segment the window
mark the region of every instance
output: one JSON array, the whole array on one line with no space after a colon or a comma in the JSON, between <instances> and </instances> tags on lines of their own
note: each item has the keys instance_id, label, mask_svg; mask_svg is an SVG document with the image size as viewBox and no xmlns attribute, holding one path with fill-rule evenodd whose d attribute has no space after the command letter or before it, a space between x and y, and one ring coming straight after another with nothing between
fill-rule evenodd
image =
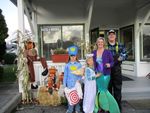
<instances>
[{"instance_id":1,"label":"window","mask_svg":"<svg viewBox=\"0 0 150 113\"><path fill-rule=\"evenodd\" d=\"M135 60L135 51L134 47L135 49L134 38L134 27L135 26L131 25L126 27L120 28L120 41L125 45L128 55L128 56L127 60L131 61Z\"/></svg>"},{"instance_id":2,"label":"window","mask_svg":"<svg viewBox=\"0 0 150 113\"><path fill-rule=\"evenodd\" d=\"M96 29L93 29L89 32L91 33L90 38L90 42L93 46L91 47L91 51L92 50L95 48L93 47L96 43L98 37L104 37L107 44L108 40L108 34L109 30L99 30L99 28L94 28ZM116 29L114 29L116 33L117 39L118 41L118 30Z\"/></svg>"},{"instance_id":3,"label":"window","mask_svg":"<svg viewBox=\"0 0 150 113\"><path fill-rule=\"evenodd\" d=\"M42 51L44 56L48 59L50 58L50 52L51 54L50 50L52 49L59 48L61 46L59 42L59 41L61 37L61 26L44 26L41 28L42 36L42 45L43 51Z\"/></svg>"},{"instance_id":4,"label":"window","mask_svg":"<svg viewBox=\"0 0 150 113\"><path fill-rule=\"evenodd\" d=\"M99 36L99 28L95 28L91 30L90 33L91 37L90 35L90 42L91 44L95 44L97 39ZM93 48L92 47L92 49L93 49Z\"/></svg>"},{"instance_id":5,"label":"window","mask_svg":"<svg viewBox=\"0 0 150 113\"><path fill-rule=\"evenodd\" d=\"M79 58L81 58L83 49L84 48L80 47L80 42L85 39L83 38L84 34L83 36L84 31L83 33L84 28L83 25L43 25L41 26L40 27L40 31L41 41L40 39L41 44L40 45L41 53L42 57L43 55L45 56L47 60L52 59L50 58L51 52L52 49L61 48L67 49L69 46L74 44L79 46Z\"/></svg>"},{"instance_id":6,"label":"window","mask_svg":"<svg viewBox=\"0 0 150 113\"><path fill-rule=\"evenodd\" d=\"M142 30L141 33L140 37L141 41L140 39L141 44L140 48L141 46L141 60L149 60L150 62L150 23L148 23L144 25Z\"/></svg>"},{"instance_id":7,"label":"window","mask_svg":"<svg viewBox=\"0 0 150 113\"><path fill-rule=\"evenodd\" d=\"M68 46L73 45L73 44L78 45L79 49L79 57L80 59L82 54L83 56L83 53L81 53L83 50L82 46L80 45L82 44L80 44L83 39L83 26L81 25L64 25L66 26L62 26L62 30L63 44L63 48L67 48Z\"/></svg>"}]
</instances>

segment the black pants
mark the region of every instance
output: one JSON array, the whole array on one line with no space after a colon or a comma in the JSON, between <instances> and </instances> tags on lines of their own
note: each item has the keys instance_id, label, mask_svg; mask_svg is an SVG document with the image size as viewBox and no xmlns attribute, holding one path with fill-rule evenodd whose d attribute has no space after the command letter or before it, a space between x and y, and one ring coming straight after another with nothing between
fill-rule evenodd
<instances>
[{"instance_id":1,"label":"black pants","mask_svg":"<svg viewBox=\"0 0 150 113\"><path fill-rule=\"evenodd\" d=\"M119 106L120 110L123 110L121 108L121 104L122 92L121 94L122 86L122 77L121 68L120 64L118 65L114 65L116 66L112 67L111 73L111 77L109 85L109 89L108 87L110 93L113 95L117 102Z\"/></svg>"}]
</instances>

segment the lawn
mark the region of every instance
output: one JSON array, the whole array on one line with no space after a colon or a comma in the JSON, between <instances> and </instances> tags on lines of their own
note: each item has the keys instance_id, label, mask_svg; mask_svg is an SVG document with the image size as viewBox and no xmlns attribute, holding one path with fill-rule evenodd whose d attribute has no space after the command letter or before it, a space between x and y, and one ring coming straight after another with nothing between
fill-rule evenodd
<instances>
[{"instance_id":1,"label":"lawn","mask_svg":"<svg viewBox=\"0 0 150 113\"><path fill-rule=\"evenodd\" d=\"M3 75L1 72L0 75L0 82L15 82L16 80L16 75L17 65L13 64L14 65L4 65L2 66L4 71L3 70Z\"/></svg>"}]
</instances>

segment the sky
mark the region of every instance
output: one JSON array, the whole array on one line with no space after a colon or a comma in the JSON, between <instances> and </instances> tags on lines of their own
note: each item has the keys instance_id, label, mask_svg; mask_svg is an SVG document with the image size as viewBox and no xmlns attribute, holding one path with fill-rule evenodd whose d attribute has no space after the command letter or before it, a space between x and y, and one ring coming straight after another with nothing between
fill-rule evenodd
<instances>
[{"instance_id":1,"label":"sky","mask_svg":"<svg viewBox=\"0 0 150 113\"><path fill-rule=\"evenodd\" d=\"M14 32L18 29L18 10L16 6L9 0L0 0L0 9L2 9L2 13L5 18L6 23L9 30L8 31L9 36L8 39L5 40L8 41L12 38L14 38L12 36ZM29 26L27 18L25 16L25 28L28 29L29 29Z\"/></svg>"}]
</instances>

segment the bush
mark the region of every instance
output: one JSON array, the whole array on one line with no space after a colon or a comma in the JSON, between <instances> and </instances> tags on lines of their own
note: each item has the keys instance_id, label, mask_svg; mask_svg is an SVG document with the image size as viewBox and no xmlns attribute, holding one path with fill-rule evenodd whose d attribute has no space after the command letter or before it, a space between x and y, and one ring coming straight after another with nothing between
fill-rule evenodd
<instances>
[{"instance_id":1,"label":"bush","mask_svg":"<svg viewBox=\"0 0 150 113\"><path fill-rule=\"evenodd\" d=\"M6 53L4 56L4 57L5 64L13 64L16 58L17 57L15 53Z\"/></svg>"},{"instance_id":2,"label":"bush","mask_svg":"<svg viewBox=\"0 0 150 113\"><path fill-rule=\"evenodd\" d=\"M54 54L67 54L68 53L65 49L61 48L58 48L54 50Z\"/></svg>"},{"instance_id":3,"label":"bush","mask_svg":"<svg viewBox=\"0 0 150 113\"><path fill-rule=\"evenodd\" d=\"M0 75L0 82L15 82L17 78L16 75L17 65L5 65L1 68L3 68L3 73L1 77ZM1 73L0 72L0 74L1 74Z\"/></svg>"},{"instance_id":4,"label":"bush","mask_svg":"<svg viewBox=\"0 0 150 113\"><path fill-rule=\"evenodd\" d=\"M3 71L4 71L2 66L0 66L0 75L3 75Z\"/></svg>"}]
</instances>

